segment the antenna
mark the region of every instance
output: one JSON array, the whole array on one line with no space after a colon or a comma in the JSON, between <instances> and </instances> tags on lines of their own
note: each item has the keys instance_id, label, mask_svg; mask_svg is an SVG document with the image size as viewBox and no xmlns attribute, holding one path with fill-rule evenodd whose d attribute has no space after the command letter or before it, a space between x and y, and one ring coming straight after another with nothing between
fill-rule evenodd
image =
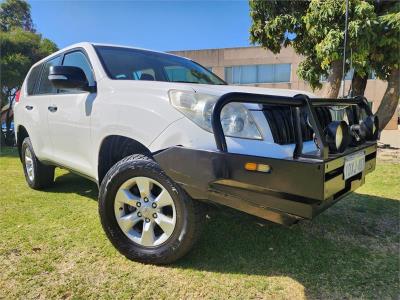
<instances>
[{"instance_id":1,"label":"antenna","mask_svg":"<svg viewBox=\"0 0 400 300\"><path fill-rule=\"evenodd\" d=\"M346 0L346 4L345 23L344 37L343 56L343 61L342 80L343 84L342 85L342 98L346 97L345 96L345 79L346 71L345 73L346 57L347 38L348 28L348 22L349 4L349 0Z\"/></svg>"}]
</instances>

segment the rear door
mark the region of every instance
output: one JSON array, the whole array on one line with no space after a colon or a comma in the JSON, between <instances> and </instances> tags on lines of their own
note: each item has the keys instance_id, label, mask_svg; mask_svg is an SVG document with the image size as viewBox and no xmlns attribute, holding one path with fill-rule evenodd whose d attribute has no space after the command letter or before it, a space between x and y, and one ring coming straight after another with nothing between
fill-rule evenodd
<instances>
[{"instance_id":1,"label":"rear door","mask_svg":"<svg viewBox=\"0 0 400 300\"><path fill-rule=\"evenodd\" d=\"M49 137L49 130L47 120L47 108L51 98L58 92L50 83L47 78L50 66L58 65L61 61L61 56L57 56L33 68L30 73L27 81L26 96L20 104L18 109L23 110L23 124L27 130L34 148L35 153L40 160L49 160L52 156L52 148L51 141Z\"/></svg>"},{"instance_id":2,"label":"rear door","mask_svg":"<svg viewBox=\"0 0 400 300\"><path fill-rule=\"evenodd\" d=\"M48 121L50 136L53 147L53 156L55 161L62 165L85 175L93 177L91 165L91 157L94 153L90 153L91 146L90 126L91 112L92 104L96 97L96 93L91 93L84 91L69 89L67 90L59 90L57 95L51 101L48 106ZM62 65L80 67L84 72L91 86L95 85L94 74L88 58L84 50L74 50L64 54Z\"/></svg>"}]
</instances>

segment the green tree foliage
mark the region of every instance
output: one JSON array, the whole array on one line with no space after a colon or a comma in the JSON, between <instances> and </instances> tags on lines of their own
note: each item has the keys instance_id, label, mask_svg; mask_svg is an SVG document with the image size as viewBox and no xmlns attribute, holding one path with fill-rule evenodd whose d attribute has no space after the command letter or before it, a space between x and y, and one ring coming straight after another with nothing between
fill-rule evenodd
<instances>
[{"instance_id":1,"label":"green tree foliage","mask_svg":"<svg viewBox=\"0 0 400 300\"><path fill-rule=\"evenodd\" d=\"M11 31L6 32L0 31L1 49L0 66L1 64L1 79L2 97L5 101L3 103L8 101L10 96L20 87L24 79L32 64L57 50L56 45L48 39L44 39L38 34L20 29L21 28L16 28Z\"/></svg>"},{"instance_id":2,"label":"green tree foliage","mask_svg":"<svg viewBox=\"0 0 400 300\"><path fill-rule=\"evenodd\" d=\"M29 4L21 0L8 0L0 4L0 32L1 54L0 58L1 76L1 107L6 105L17 89L19 89L28 71L32 65L39 60L57 50L57 46L52 41L45 39L39 34L35 33L32 23Z\"/></svg>"},{"instance_id":3,"label":"green tree foliage","mask_svg":"<svg viewBox=\"0 0 400 300\"><path fill-rule=\"evenodd\" d=\"M374 29L377 33L377 38L373 41L374 47L373 52L371 52L370 60L375 71L378 77L384 80L388 80L391 74L394 69L399 69L400 59L400 1L377 1L376 7L377 21L375 24Z\"/></svg>"},{"instance_id":4,"label":"green tree foliage","mask_svg":"<svg viewBox=\"0 0 400 300\"><path fill-rule=\"evenodd\" d=\"M5 31L9 31L13 28L21 28L26 31L34 32L35 31L31 17L30 10L30 5L26 1L20 0L7 0L1 4L0 13L0 30Z\"/></svg>"},{"instance_id":5,"label":"green tree foliage","mask_svg":"<svg viewBox=\"0 0 400 300\"><path fill-rule=\"evenodd\" d=\"M20 88L27 73L32 65L36 62L57 50L57 46L51 41L42 37L40 34L36 33L32 23L29 4L21 0L8 0L0 4L0 52L1 88L0 109L9 102L11 106L14 99L16 91ZM9 127L10 120L7 117L7 127Z\"/></svg>"},{"instance_id":6,"label":"green tree foliage","mask_svg":"<svg viewBox=\"0 0 400 300\"><path fill-rule=\"evenodd\" d=\"M304 61L300 64L298 72L300 77L308 82L312 88L321 88L320 77L330 75L334 64L338 63L336 70L340 75L342 70L340 62L342 58L345 16L345 1L331 0L323 1L250 1L253 23L250 31L252 43L258 43L276 53L280 51L281 47L291 45L297 53L304 56ZM375 35L372 28L374 20L374 6L364 1L351 0L349 19L350 19L348 32L349 48L353 49L353 65L363 73L369 72L366 62L371 42ZM296 34L296 38L290 40L286 32L292 32Z\"/></svg>"},{"instance_id":7,"label":"green tree foliage","mask_svg":"<svg viewBox=\"0 0 400 300\"><path fill-rule=\"evenodd\" d=\"M400 88L400 30L400 2L384 2L380 1L376 6L377 12L377 17L378 21L376 25L376 30L378 33L378 37L374 42L375 50L371 53L370 58L371 63L377 75L380 79L387 80L388 85L380 105L378 109L377 114L380 120L380 124L381 130L389 122L393 115L399 102Z\"/></svg>"},{"instance_id":8,"label":"green tree foliage","mask_svg":"<svg viewBox=\"0 0 400 300\"><path fill-rule=\"evenodd\" d=\"M299 77L308 82L313 89L321 87L320 78L326 76L328 85L325 96L334 98L338 96L343 70L342 64L345 16L346 7L345 0L277 1L262 1L250 0L251 16L253 21L250 31L251 42L259 44L275 53L279 53L280 49L289 45L293 47L296 52L305 58L299 66L298 73ZM393 114L399 98L398 88L399 84L395 79L398 75L399 62L400 24L399 2L395 1L377 1L349 0L348 43L346 57L351 59L355 72L353 80L353 88L357 94L363 94L369 73L373 71L377 74L378 78L388 81L388 87L383 100L387 99L385 107L391 109L377 112L380 117L382 126L385 126ZM345 67L347 72L351 64L348 58ZM294 39L289 38L288 32L296 34Z\"/></svg>"}]
</instances>

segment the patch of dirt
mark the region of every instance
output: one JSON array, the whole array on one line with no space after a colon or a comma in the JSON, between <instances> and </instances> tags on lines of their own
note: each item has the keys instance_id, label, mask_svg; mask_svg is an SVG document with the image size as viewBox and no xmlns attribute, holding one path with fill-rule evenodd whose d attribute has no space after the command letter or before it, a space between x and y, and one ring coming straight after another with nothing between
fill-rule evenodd
<instances>
[{"instance_id":1,"label":"patch of dirt","mask_svg":"<svg viewBox=\"0 0 400 300\"><path fill-rule=\"evenodd\" d=\"M390 162L400 163L400 149L396 148L388 148L378 147L377 152L377 157L379 161Z\"/></svg>"}]
</instances>

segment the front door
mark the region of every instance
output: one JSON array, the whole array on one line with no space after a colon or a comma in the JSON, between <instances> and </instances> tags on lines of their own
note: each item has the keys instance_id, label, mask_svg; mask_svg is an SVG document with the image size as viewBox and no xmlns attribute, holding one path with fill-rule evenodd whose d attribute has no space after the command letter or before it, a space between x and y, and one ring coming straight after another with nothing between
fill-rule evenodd
<instances>
[{"instance_id":1,"label":"front door","mask_svg":"<svg viewBox=\"0 0 400 300\"><path fill-rule=\"evenodd\" d=\"M93 153L90 152L91 146L90 125L92 104L97 94L79 90L69 89L67 90L59 90L57 95L53 97L48 107L48 125L53 148L53 159L58 163L66 167L85 175L93 177L93 169L91 165L91 160ZM84 72L91 86L95 84L93 71L86 55L80 49L64 54L62 65L80 67Z\"/></svg>"}]
</instances>

